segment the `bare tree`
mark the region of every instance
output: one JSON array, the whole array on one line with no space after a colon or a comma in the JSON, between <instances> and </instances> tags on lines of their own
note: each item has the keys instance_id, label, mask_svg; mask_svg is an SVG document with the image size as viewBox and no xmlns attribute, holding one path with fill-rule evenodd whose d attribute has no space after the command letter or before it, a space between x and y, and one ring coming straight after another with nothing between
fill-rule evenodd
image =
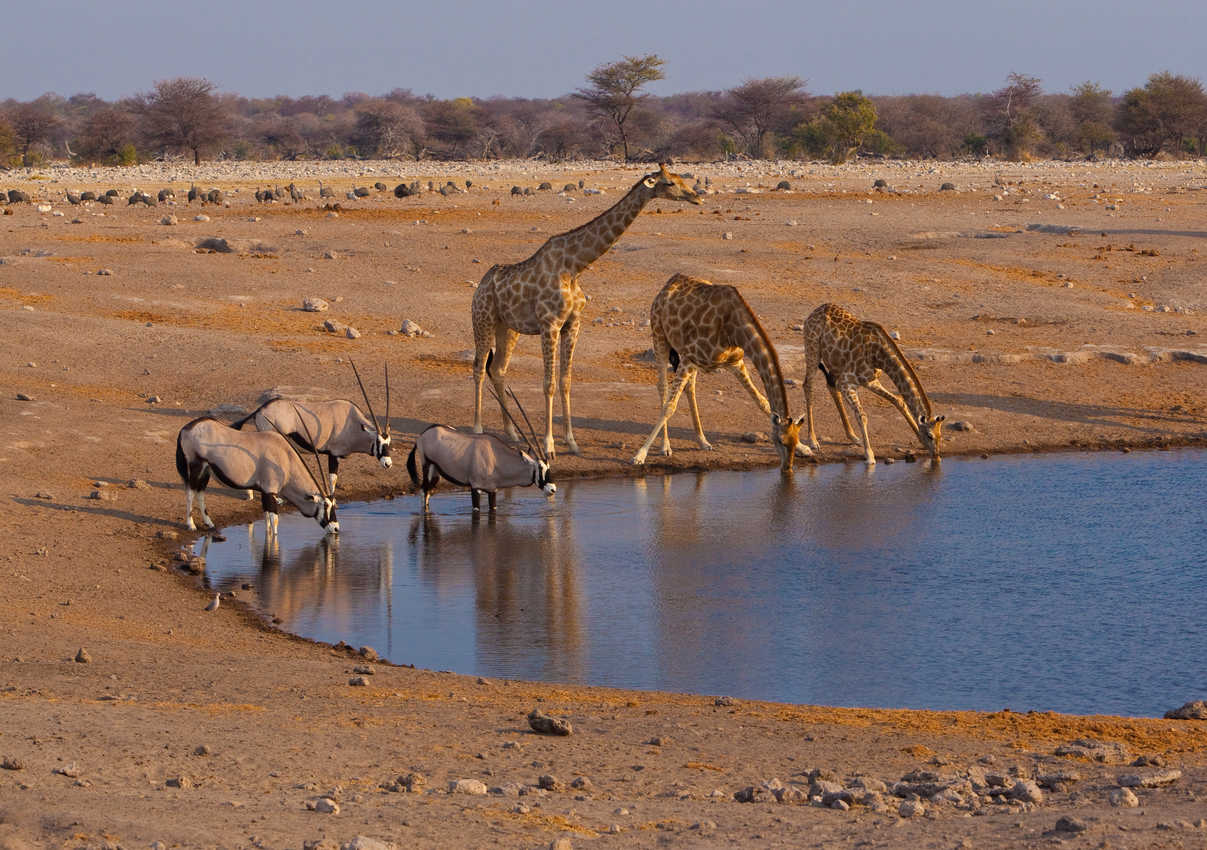
<instances>
[{"instance_id":1,"label":"bare tree","mask_svg":"<svg viewBox=\"0 0 1207 850\"><path fill-rule=\"evenodd\" d=\"M214 94L215 85L208 80L196 78L178 78L155 83L154 91L137 95L135 102L142 121L142 129L150 143L155 147L187 150L193 153L195 164L200 164L202 152L215 147L225 140L229 130L229 116L227 110Z\"/></svg>"},{"instance_id":2,"label":"bare tree","mask_svg":"<svg viewBox=\"0 0 1207 850\"><path fill-rule=\"evenodd\" d=\"M356 123L353 140L360 154L385 157L410 156L422 149L425 132L424 123L419 114L413 107L387 99L375 99L358 104L355 109Z\"/></svg>"},{"instance_id":3,"label":"bare tree","mask_svg":"<svg viewBox=\"0 0 1207 850\"><path fill-rule=\"evenodd\" d=\"M642 57L629 56L619 61L597 67L587 77L588 87L577 90L573 95L585 102L590 113L614 126L621 147L624 161L629 161L629 137L627 125L633 111L648 95L639 93L646 84L665 78L662 69L665 61L653 53Z\"/></svg>"},{"instance_id":4,"label":"bare tree","mask_svg":"<svg viewBox=\"0 0 1207 850\"><path fill-rule=\"evenodd\" d=\"M43 96L37 100L19 105L10 112L9 118L15 146L23 164L27 165L32 164L33 150L41 145L49 145L63 128L63 123L52 107L48 96Z\"/></svg>"},{"instance_id":5,"label":"bare tree","mask_svg":"<svg viewBox=\"0 0 1207 850\"><path fill-rule=\"evenodd\" d=\"M791 128L805 118L804 111L809 98L804 89L805 81L795 76L782 76L748 80L727 92L725 98L716 111L716 116L725 123L740 137L750 157L764 157L772 152L768 149L769 134L790 132Z\"/></svg>"},{"instance_id":6,"label":"bare tree","mask_svg":"<svg viewBox=\"0 0 1207 850\"><path fill-rule=\"evenodd\" d=\"M76 149L75 154L85 160L109 163L122 163L133 155L136 130L134 118L128 110L118 106L106 106L94 112L85 120L75 141Z\"/></svg>"}]
</instances>

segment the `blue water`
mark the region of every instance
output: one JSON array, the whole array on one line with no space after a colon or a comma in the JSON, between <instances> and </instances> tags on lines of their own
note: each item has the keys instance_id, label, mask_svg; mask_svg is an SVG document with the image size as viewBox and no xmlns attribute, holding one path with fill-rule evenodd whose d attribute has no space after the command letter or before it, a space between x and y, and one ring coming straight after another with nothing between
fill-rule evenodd
<instances>
[{"instance_id":1,"label":"blue water","mask_svg":"<svg viewBox=\"0 0 1207 850\"><path fill-rule=\"evenodd\" d=\"M208 545L207 581L218 590L254 584L256 603L290 632L319 640L372 646L391 661L484 676L668 690L828 705L1155 715L1207 694L1207 451L1050 455L908 464L806 466L786 481L777 472L714 472L639 479L565 482L552 501L527 488L501 494L497 519L472 517L466 492L441 492L432 499L434 517L420 518L418 497L340 507L339 543L328 544L310 519L282 517L279 551L264 549L262 526L226 530L227 542Z\"/></svg>"}]
</instances>

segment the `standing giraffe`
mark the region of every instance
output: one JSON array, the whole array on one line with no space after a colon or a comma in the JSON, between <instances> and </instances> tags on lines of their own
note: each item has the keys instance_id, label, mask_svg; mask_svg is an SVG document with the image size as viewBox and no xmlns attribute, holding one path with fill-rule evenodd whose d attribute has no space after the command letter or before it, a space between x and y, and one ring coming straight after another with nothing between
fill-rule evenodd
<instances>
[{"instance_id":1,"label":"standing giraffe","mask_svg":"<svg viewBox=\"0 0 1207 850\"><path fill-rule=\"evenodd\" d=\"M735 287L713 283L677 273L668 280L651 305L650 317L655 357L659 367L658 386L662 416L633 459L634 464L643 464L653 443L661 431L663 455L671 455L667 424L675 411L680 395L686 387L699 447L708 450L712 447L703 434L694 388L698 371L710 372L729 367L763 412L772 418L772 442L780 455L781 469L790 473L796 452L808 453L798 444L804 415L793 419L789 416L786 392L777 353L755 314ZM751 358L768 394L765 398L753 383L744 363L745 355ZM679 374L668 402L667 391L668 364Z\"/></svg>"},{"instance_id":2,"label":"standing giraffe","mask_svg":"<svg viewBox=\"0 0 1207 850\"><path fill-rule=\"evenodd\" d=\"M700 196L661 164L658 171L643 176L617 204L582 226L550 238L528 259L511 265L495 265L486 272L473 296L471 313L475 345L473 369L475 396L474 433L482 433L482 390L484 374L490 373L504 417L506 435L517 440L516 430L506 414L504 380L519 334L540 335L544 365L545 414L544 451L550 459L555 455L553 433L553 399L555 380L559 374L557 359L560 345L560 387L566 442L572 455L579 451L573 435L570 402L572 360L586 299L577 277L617 241L649 201L656 198L700 204Z\"/></svg>"},{"instance_id":3,"label":"standing giraffe","mask_svg":"<svg viewBox=\"0 0 1207 850\"><path fill-rule=\"evenodd\" d=\"M881 325L859 319L841 307L827 303L816 308L804 322L804 342L806 371L804 387L809 443L814 450L820 448L815 434L811 406L812 383L816 372L814 365L822 371L848 437L853 442L859 442L843 406L840 391L860 421L865 458L868 465L876 464L868 433L867 419L857 395L857 387L864 386L891 403L901 412L922 444L936 461L940 456L941 425L946 416L932 416L930 403L914 370L898 346ZM890 378L901 395L893 393L879 383L882 373Z\"/></svg>"}]
</instances>

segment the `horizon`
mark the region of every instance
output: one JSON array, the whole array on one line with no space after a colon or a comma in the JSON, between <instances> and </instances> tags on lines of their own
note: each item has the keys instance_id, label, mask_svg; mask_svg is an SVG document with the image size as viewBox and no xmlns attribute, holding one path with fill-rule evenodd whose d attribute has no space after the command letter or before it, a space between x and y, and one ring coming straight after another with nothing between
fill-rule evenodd
<instances>
[{"instance_id":1,"label":"horizon","mask_svg":"<svg viewBox=\"0 0 1207 850\"><path fill-rule=\"evenodd\" d=\"M1005 15L972 8L955 0L925 0L908 8L877 0L856 9L782 7L772 0L751 0L739 15L718 0L649 4L616 0L607 19L597 19L591 11L538 0L514 10L462 2L425 10L418 29L408 6L365 0L351 16L341 7L303 8L277 0L251 4L214 0L203 15L182 26L178 10L143 0L130 0L118 15L81 0L49 0L12 9L6 16L12 34L56 31L58 45L99 45L83 63L49 62L44 39L16 38L0 54L1 98L28 102L49 93L65 97L90 93L110 103L151 90L158 80L197 76L213 82L218 92L255 100L279 97L383 95L396 88L439 99L559 99L573 94L595 67L629 56L655 54L663 59L666 78L644 89L657 97L728 90L752 78L799 76L810 94L824 96L857 89L869 96L988 94L1002 87L1012 71L1039 78L1045 94L1060 94L1083 82L1095 82L1118 96L1163 70L1201 80L1207 67L1197 44L1207 7L1184 0L1104 15L1093 0L1066 0L1057 15L1040 0L1018 0ZM367 36L357 24L370 19Z\"/></svg>"}]
</instances>

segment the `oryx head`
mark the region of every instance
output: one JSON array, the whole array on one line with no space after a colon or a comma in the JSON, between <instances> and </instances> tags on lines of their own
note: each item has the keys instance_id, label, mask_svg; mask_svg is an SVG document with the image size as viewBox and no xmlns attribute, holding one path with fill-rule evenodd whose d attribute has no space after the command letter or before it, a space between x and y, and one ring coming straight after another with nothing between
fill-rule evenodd
<instances>
[{"instance_id":1,"label":"oryx head","mask_svg":"<svg viewBox=\"0 0 1207 850\"><path fill-rule=\"evenodd\" d=\"M700 196L690 187L686 183L680 175L669 172L666 167L666 163L661 163L658 171L645 176L642 181L645 187L653 190L653 197L675 201L686 202L697 205L702 203Z\"/></svg>"},{"instance_id":2,"label":"oryx head","mask_svg":"<svg viewBox=\"0 0 1207 850\"><path fill-rule=\"evenodd\" d=\"M780 458L781 472L792 473L797 447L800 441L800 429L806 417L805 413L795 418L783 417L774 412L771 414L772 430L771 440Z\"/></svg>"},{"instance_id":3,"label":"oryx head","mask_svg":"<svg viewBox=\"0 0 1207 850\"><path fill-rule=\"evenodd\" d=\"M307 494L306 499L316 505L316 512L312 515L327 534L338 534L340 530L336 512L336 504L334 496L328 489L322 470L322 463L317 451L313 448L315 440L295 403L294 413L303 430L308 444L314 457L319 474L317 476L292 440L288 438L272 420L268 420L274 430L285 440L307 472L316 489Z\"/></svg>"},{"instance_id":4,"label":"oryx head","mask_svg":"<svg viewBox=\"0 0 1207 850\"><path fill-rule=\"evenodd\" d=\"M520 411L528 429L528 433L521 429L500 398L500 405L509 420L523 440L529 451L519 453L533 467L533 484L539 487L548 496L553 496L558 488L553 481L547 456L537 447L541 444L521 403L512 389L506 389ZM491 384L491 391L498 397L498 393Z\"/></svg>"},{"instance_id":5,"label":"oryx head","mask_svg":"<svg viewBox=\"0 0 1207 850\"><path fill-rule=\"evenodd\" d=\"M372 433L374 437L370 452L373 457L377 458L383 468L388 468L392 465L391 450L390 417L390 387L388 369L388 363L385 367L386 404L384 426L378 421L369 398L354 362L349 358L350 363L373 422L373 430L366 425L361 426L366 433Z\"/></svg>"}]
</instances>

